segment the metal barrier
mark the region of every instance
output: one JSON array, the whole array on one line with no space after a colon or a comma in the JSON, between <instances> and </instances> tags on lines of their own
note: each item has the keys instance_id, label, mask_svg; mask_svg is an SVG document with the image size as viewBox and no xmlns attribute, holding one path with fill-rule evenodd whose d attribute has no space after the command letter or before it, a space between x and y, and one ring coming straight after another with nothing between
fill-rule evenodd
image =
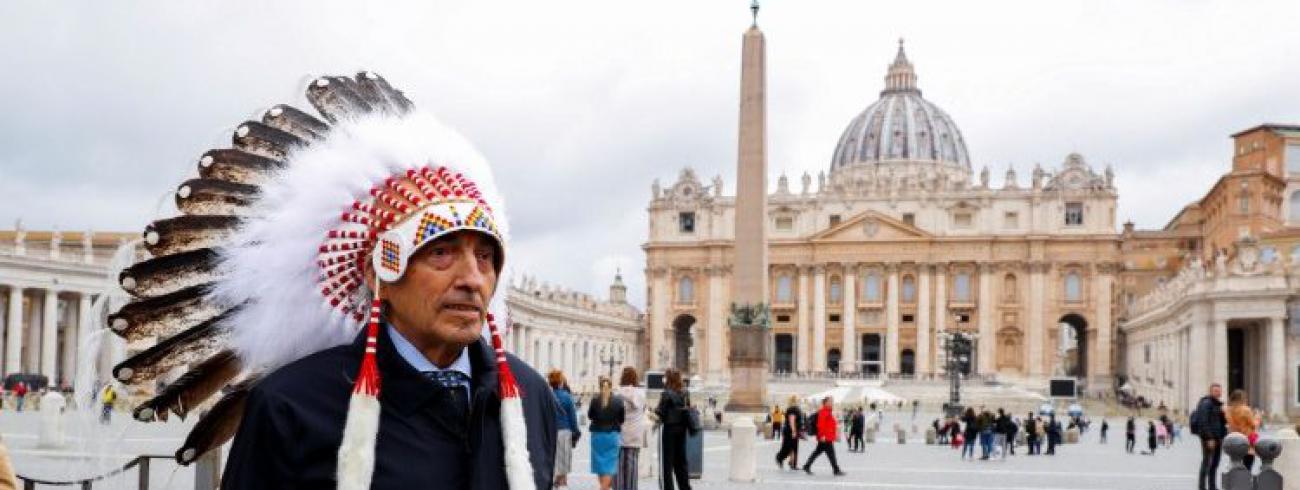
<instances>
[{"instance_id":1,"label":"metal barrier","mask_svg":"<svg viewBox=\"0 0 1300 490\"><path fill-rule=\"evenodd\" d=\"M77 486L82 490L92 490L95 483L123 474L134 468L138 469L138 490L148 490L150 486L150 475L151 461L158 459L175 461L174 456L154 455L140 455L122 465L121 467L97 476L73 480L47 480L25 476L20 474L15 476L21 481L23 490L34 490L41 486ZM220 451L211 451L195 462L195 490L215 490L218 485L218 481L221 470L221 458Z\"/></svg>"},{"instance_id":2,"label":"metal barrier","mask_svg":"<svg viewBox=\"0 0 1300 490\"><path fill-rule=\"evenodd\" d=\"M1243 461L1251 447L1248 439L1244 434L1234 432L1228 435L1222 443L1222 450L1230 459L1229 470L1222 475L1222 489L1227 490L1283 490L1283 479L1281 474L1273 468L1273 462L1281 454L1282 446L1278 440L1262 435L1255 444L1256 457L1262 462L1258 475L1252 475L1251 470L1246 468Z\"/></svg>"}]
</instances>

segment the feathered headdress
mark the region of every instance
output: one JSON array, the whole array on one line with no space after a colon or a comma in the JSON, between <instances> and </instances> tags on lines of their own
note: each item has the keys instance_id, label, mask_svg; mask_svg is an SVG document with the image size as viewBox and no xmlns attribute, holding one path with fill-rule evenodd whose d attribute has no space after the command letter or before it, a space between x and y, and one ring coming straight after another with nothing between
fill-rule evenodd
<instances>
[{"instance_id":1,"label":"feathered headdress","mask_svg":"<svg viewBox=\"0 0 1300 490\"><path fill-rule=\"evenodd\" d=\"M180 366L189 367L188 373L133 411L141 421L165 420L170 413L181 417L228 385L228 392L194 428L175 456L184 465L222 444L235 434L249 388L262 374L317 351L350 342L365 327L366 349L353 391L339 456L339 488L369 489L380 413L378 398L381 382L375 363L382 286L371 292L362 279L368 268L377 278L375 285L400 279L412 254L426 243L459 230L474 230L494 238L500 247L497 276L502 278L508 228L487 162L459 135L413 107L412 102L377 75L365 71L354 77L321 77L309 84L306 96L325 121L284 104L268 109L261 121L247 121L235 131L232 148L207 151L198 162L199 177L182 183L175 195L182 216L155 221L144 232L144 244L153 257L122 271L119 283L136 299L109 317L111 330L130 341L157 336L157 344L117 365L112 374L123 383L142 385ZM496 321L505 321L504 293L495 295L488 310L488 330L500 373L501 415L510 488L533 488L520 393L507 363Z\"/></svg>"}]
</instances>

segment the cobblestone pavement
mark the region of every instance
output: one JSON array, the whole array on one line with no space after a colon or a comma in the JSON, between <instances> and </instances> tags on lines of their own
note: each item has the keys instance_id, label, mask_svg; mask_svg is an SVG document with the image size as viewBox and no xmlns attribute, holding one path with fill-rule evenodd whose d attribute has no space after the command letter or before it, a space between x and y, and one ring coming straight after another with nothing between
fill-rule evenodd
<instances>
[{"instance_id":1,"label":"cobblestone pavement","mask_svg":"<svg viewBox=\"0 0 1300 490\"><path fill-rule=\"evenodd\" d=\"M1151 456L1124 453L1121 419L1111 419L1111 443L1100 445L1096 429L1085 435L1081 444L1061 446L1056 456L1012 456L1004 461L961 461L957 450L921 444L920 435L913 435L906 446L882 441L868 447L866 453L848 453L843 443L836 446L839 460L848 477L833 477L824 457L814 465L814 475L778 469L772 459L778 447L775 441L759 440L757 445L758 481L753 484L729 483L729 445L725 432L705 432L704 477L692 483L699 488L792 489L842 488L920 490L1057 490L1120 489L1153 490L1193 488L1199 454L1193 441L1184 440ZM19 473L44 478L84 477L111 469L138 454L170 455L181 442L192 421L142 425L119 413L108 427L97 424L92 413L83 418L77 413L69 422L70 447L56 451L37 448L39 417L35 412L0 411L0 429ZM155 461L151 489L192 489L193 471L168 461ZM575 453L571 489L597 489L595 478L590 472L586 437ZM135 489L135 472L95 485L95 489ZM641 489L658 489L655 479L642 479ZM812 445L807 441L801 445L802 458L811 451Z\"/></svg>"}]
</instances>

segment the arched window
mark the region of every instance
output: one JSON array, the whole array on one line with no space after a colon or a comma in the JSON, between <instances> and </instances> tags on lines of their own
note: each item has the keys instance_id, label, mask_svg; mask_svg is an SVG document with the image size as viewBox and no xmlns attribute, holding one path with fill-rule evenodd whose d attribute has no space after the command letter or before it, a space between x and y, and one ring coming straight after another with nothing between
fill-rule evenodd
<instances>
[{"instance_id":1,"label":"arched window","mask_svg":"<svg viewBox=\"0 0 1300 490\"><path fill-rule=\"evenodd\" d=\"M1293 222L1300 222L1300 191L1293 192L1289 199L1289 208L1288 219ZM1296 159L1300 161L1300 158Z\"/></svg>"},{"instance_id":2,"label":"arched window","mask_svg":"<svg viewBox=\"0 0 1300 490\"><path fill-rule=\"evenodd\" d=\"M863 299L868 302L878 302L881 300L880 275L875 271L869 271L863 278L863 284L862 291Z\"/></svg>"},{"instance_id":3,"label":"arched window","mask_svg":"<svg viewBox=\"0 0 1300 490\"><path fill-rule=\"evenodd\" d=\"M840 304L842 297L842 284L840 279L838 276L834 276L830 279L829 296L829 300L830 304Z\"/></svg>"},{"instance_id":4,"label":"arched window","mask_svg":"<svg viewBox=\"0 0 1300 490\"><path fill-rule=\"evenodd\" d=\"M679 279L677 293L677 300L678 304L688 305L694 303L694 296L693 279L688 276L683 276Z\"/></svg>"},{"instance_id":5,"label":"arched window","mask_svg":"<svg viewBox=\"0 0 1300 490\"><path fill-rule=\"evenodd\" d=\"M963 272L958 272L954 277L954 300L961 302L969 302L972 300L971 291L971 276L969 272Z\"/></svg>"},{"instance_id":6,"label":"arched window","mask_svg":"<svg viewBox=\"0 0 1300 490\"><path fill-rule=\"evenodd\" d=\"M1072 271L1066 274L1064 286L1065 299L1068 301L1082 301L1082 286L1081 277L1078 272Z\"/></svg>"},{"instance_id":7,"label":"arched window","mask_svg":"<svg viewBox=\"0 0 1300 490\"><path fill-rule=\"evenodd\" d=\"M1004 277L1003 294L1005 301L1010 302L1016 302L1018 292L1017 289L1017 277L1013 274L1008 274Z\"/></svg>"},{"instance_id":8,"label":"arched window","mask_svg":"<svg viewBox=\"0 0 1300 490\"><path fill-rule=\"evenodd\" d=\"M782 275L778 277L776 292L777 295L776 302L782 304L789 304L793 302L792 279L790 275Z\"/></svg>"},{"instance_id":9,"label":"arched window","mask_svg":"<svg viewBox=\"0 0 1300 490\"><path fill-rule=\"evenodd\" d=\"M910 275L905 275L902 279L902 284L901 288L902 292L902 298L903 302L908 304L915 303L916 299L916 285L914 276Z\"/></svg>"}]
</instances>

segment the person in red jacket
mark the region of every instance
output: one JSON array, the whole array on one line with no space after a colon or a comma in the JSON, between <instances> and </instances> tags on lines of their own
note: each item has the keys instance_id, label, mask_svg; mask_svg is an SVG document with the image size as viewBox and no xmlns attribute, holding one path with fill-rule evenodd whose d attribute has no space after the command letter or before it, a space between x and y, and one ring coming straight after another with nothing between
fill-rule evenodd
<instances>
[{"instance_id":1,"label":"person in red jacket","mask_svg":"<svg viewBox=\"0 0 1300 490\"><path fill-rule=\"evenodd\" d=\"M822 407L813 415L815 423L814 431L817 443L816 447L803 467L805 473L812 474L810 468L812 464L820 454L825 453L830 462L835 476L842 476L846 474L839 469L833 443L838 439L837 424L832 411L832 397L825 397L822 402Z\"/></svg>"}]
</instances>

